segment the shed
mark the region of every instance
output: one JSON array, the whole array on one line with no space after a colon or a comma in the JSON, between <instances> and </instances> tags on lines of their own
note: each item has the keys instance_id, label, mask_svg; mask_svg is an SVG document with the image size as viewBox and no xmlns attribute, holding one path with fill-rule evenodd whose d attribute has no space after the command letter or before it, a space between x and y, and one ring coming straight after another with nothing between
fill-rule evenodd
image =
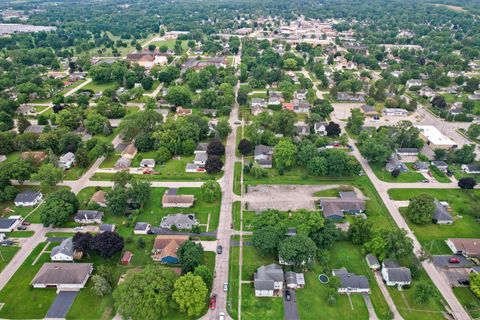
<instances>
[{"instance_id":1,"label":"shed","mask_svg":"<svg viewBox=\"0 0 480 320\"><path fill-rule=\"evenodd\" d=\"M133 254L129 251L125 251L121 259L121 264L124 265L128 265L130 262L133 256Z\"/></svg>"}]
</instances>

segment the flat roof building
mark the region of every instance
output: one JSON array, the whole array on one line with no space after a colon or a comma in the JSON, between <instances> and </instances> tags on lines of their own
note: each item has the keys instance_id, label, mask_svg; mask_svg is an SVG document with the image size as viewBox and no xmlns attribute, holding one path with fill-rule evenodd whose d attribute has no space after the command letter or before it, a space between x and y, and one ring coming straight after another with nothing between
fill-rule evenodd
<instances>
[{"instance_id":1,"label":"flat roof building","mask_svg":"<svg viewBox=\"0 0 480 320\"><path fill-rule=\"evenodd\" d=\"M431 149L448 149L453 148L457 146L455 142L440 132L437 128L433 126L426 125L424 126L416 126L420 131L420 137L427 142Z\"/></svg>"}]
</instances>

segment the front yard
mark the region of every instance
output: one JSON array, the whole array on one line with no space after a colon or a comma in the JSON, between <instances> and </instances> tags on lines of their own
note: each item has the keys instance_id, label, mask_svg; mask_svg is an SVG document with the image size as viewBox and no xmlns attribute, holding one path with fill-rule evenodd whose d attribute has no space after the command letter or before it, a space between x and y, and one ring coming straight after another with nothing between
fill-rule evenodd
<instances>
[{"instance_id":1,"label":"front yard","mask_svg":"<svg viewBox=\"0 0 480 320\"><path fill-rule=\"evenodd\" d=\"M400 173L400 175L396 178L391 175L391 173L386 170L384 165L374 163L370 163L371 168L377 177L381 180L386 182L399 183L403 183L420 182L426 178L420 173L416 171L412 168L413 163L406 163L407 168L408 166L409 171L404 173Z\"/></svg>"}]
</instances>

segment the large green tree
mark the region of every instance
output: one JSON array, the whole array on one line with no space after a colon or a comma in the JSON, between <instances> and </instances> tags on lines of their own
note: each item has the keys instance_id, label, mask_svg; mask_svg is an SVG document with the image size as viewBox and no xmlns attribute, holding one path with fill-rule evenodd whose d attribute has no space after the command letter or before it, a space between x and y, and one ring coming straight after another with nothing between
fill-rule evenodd
<instances>
[{"instance_id":1,"label":"large green tree","mask_svg":"<svg viewBox=\"0 0 480 320\"><path fill-rule=\"evenodd\" d=\"M308 237L300 234L295 236L289 237L280 242L278 250L280 257L285 261L292 264L296 267L304 265L308 267L312 264L316 256L316 252L317 248L313 240Z\"/></svg>"},{"instance_id":2,"label":"large green tree","mask_svg":"<svg viewBox=\"0 0 480 320\"><path fill-rule=\"evenodd\" d=\"M274 148L274 156L275 166L280 170L287 169L293 166L295 162L297 155L297 148L290 139L282 139Z\"/></svg>"},{"instance_id":3,"label":"large green tree","mask_svg":"<svg viewBox=\"0 0 480 320\"><path fill-rule=\"evenodd\" d=\"M197 316L201 313L205 306L206 297L208 292L207 287L202 278L193 274L190 272L185 275L177 279L174 285L174 291L172 295L173 300L178 304L181 312L186 312L189 317Z\"/></svg>"},{"instance_id":4,"label":"large green tree","mask_svg":"<svg viewBox=\"0 0 480 320\"><path fill-rule=\"evenodd\" d=\"M427 194L421 194L412 198L411 197L409 204L407 208L406 213L408 217L413 223L418 224L425 224L431 222L432 220L435 209L434 198Z\"/></svg>"}]
</instances>

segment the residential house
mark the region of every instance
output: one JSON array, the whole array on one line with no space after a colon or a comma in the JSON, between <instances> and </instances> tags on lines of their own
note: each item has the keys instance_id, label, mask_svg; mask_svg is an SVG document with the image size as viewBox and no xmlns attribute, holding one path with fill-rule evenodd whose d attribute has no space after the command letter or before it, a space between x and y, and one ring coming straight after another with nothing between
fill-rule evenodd
<instances>
[{"instance_id":1,"label":"residential house","mask_svg":"<svg viewBox=\"0 0 480 320\"><path fill-rule=\"evenodd\" d=\"M70 237L68 238L63 240L60 244L60 245L53 247L50 253L51 260L54 261L67 261L72 262L74 259L74 254L73 239L74 238Z\"/></svg>"},{"instance_id":2,"label":"residential house","mask_svg":"<svg viewBox=\"0 0 480 320\"><path fill-rule=\"evenodd\" d=\"M194 151L194 154L201 153L206 153L206 151L207 153L208 143L198 143Z\"/></svg>"},{"instance_id":3,"label":"residential house","mask_svg":"<svg viewBox=\"0 0 480 320\"><path fill-rule=\"evenodd\" d=\"M361 107L360 105L360 110L367 116L378 116L378 112L376 111L375 107L368 105L362 105Z\"/></svg>"},{"instance_id":4,"label":"residential house","mask_svg":"<svg viewBox=\"0 0 480 320\"><path fill-rule=\"evenodd\" d=\"M434 90L429 87L423 87L419 90L418 94L423 97L431 98L435 97L436 94Z\"/></svg>"},{"instance_id":5,"label":"residential house","mask_svg":"<svg viewBox=\"0 0 480 320\"><path fill-rule=\"evenodd\" d=\"M293 101L293 111L296 113L306 113L310 112L311 104L307 101L295 99Z\"/></svg>"},{"instance_id":6,"label":"residential house","mask_svg":"<svg viewBox=\"0 0 480 320\"><path fill-rule=\"evenodd\" d=\"M93 270L93 263L44 263L31 282L33 288L48 288L55 287L58 292L67 290L70 291L77 291L83 289Z\"/></svg>"},{"instance_id":7,"label":"residential house","mask_svg":"<svg viewBox=\"0 0 480 320\"><path fill-rule=\"evenodd\" d=\"M200 167L198 164L192 163L188 163L185 168L185 171L188 173L205 172L205 169L201 168Z\"/></svg>"},{"instance_id":8,"label":"residential house","mask_svg":"<svg viewBox=\"0 0 480 320\"><path fill-rule=\"evenodd\" d=\"M165 191L165 192L162 198L162 207L165 208L189 208L193 206L195 198L194 195L179 195L177 194L177 190L176 188L172 188Z\"/></svg>"},{"instance_id":9,"label":"residential house","mask_svg":"<svg viewBox=\"0 0 480 320\"><path fill-rule=\"evenodd\" d=\"M384 108L383 111L382 111L385 116L408 116L408 111L404 109L398 108Z\"/></svg>"},{"instance_id":10,"label":"residential house","mask_svg":"<svg viewBox=\"0 0 480 320\"><path fill-rule=\"evenodd\" d=\"M134 234L148 234L148 233L150 230L151 226L149 223L143 222L137 222L134 227Z\"/></svg>"},{"instance_id":11,"label":"residential house","mask_svg":"<svg viewBox=\"0 0 480 320\"><path fill-rule=\"evenodd\" d=\"M449 238L446 242L450 249L452 250L453 254L460 254L467 258L480 258L480 238Z\"/></svg>"},{"instance_id":12,"label":"residential house","mask_svg":"<svg viewBox=\"0 0 480 320\"><path fill-rule=\"evenodd\" d=\"M382 269L381 271L382 277L387 286L397 286L400 290L404 286L411 284L411 272L409 268L403 267L399 265L396 261L385 259L382 263Z\"/></svg>"},{"instance_id":13,"label":"residential house","mask_svg":"<svg viewBox=\"0 0 480 320\"><path fill-rule=\"evenodd\" d=\"M302 273L298 273L290 271L286 272L285 273L285 284L287 288L292 289L296 289L303 288L305 285L305 281L304 274Z\"/></svg>"},{"instance_id":14,"label":"residential house","mask_svg":"<svg viewBox=\"0 0 480 320\"><path fill-rule=\"evenodd\" d=\"M282 104L282 108L286 110L294 111L295 107L294 103L292 102L285 102Z\"/></svg>"},{"instance_id":15,"label":"residential house","mask_svg":"<svg viewBox=\"0 0 480 320\"><path fill-rule=\"evenodd\" d=\"M413 168L418 171L420 172L427 173L429 170L429 164L426 162L418 161L414 163Z\"/></svg>"},{"instance_id":16,"label":"residential house","mask_svg":"<svg viewBox=\"0 0 480 320\"><path fill-rule=\"evenodd\" d=\"M158 108L154 110L156 111L156 112L162 115L163 119L163 122L166 122L167 119L170 111L167 109Z\"/></svg>"},{"instance_id":17,"label":"residential house","mask_svg":"<svg viewBox=\"0 0 480 320\"><path fill-rule=\"evenodd\" d=\"M352 94L344 92L338 92L336 97L338 101L342 101L357 102L364 103L365 101L365 97L364 99L365 94L361 93Z\"/></svg>"},{"instance_id":18,"label":"residential house","mask_svg":"<svg viewBox=\"0 0 480 320\"><path fill-rule=\"evenodd\" d=\"M155 160L153 159L142 159L140 165L140 167L145 168L154 168L155 166Z\"/></svg>"},{"instance_id":19,"label":"residential house","mask_svg":"<svg viewBox=\"0 0 480 320\"><path fill-rule=\"evenodd\" d=\"M406 82L406 88L409 89L413 87L421 87L423 83L422 84L422 80L416 79L411 79Z\"/></svg>"},{"instance_id":20,"label":"residential house","mask_svg":"<svg viewBox=\"0 0 480 320\"><path fill-rule=\"evenodd\" d=\"M282 267L276 264L269 264L271 265L263 266L259 267L254 274L254 279L255 297L273 297L275 294L280 295L283 289L284 279L284 273Z\"/></svg>"},{"instance_id":21,"label":"residential house","mask_svg":"<svg viewBox=\"0 0 480 320\"><path fill-rule=\"evenodd\" d=\"M446 207L439 201L436 198L434 201L435 208L434 213L432 218L432 222L438 224L452 224L454 221L451 215L448 211Z\"/></svg>"},{"instance_id":22,"label":"residential house","mask_svg":"<svg viewBox=\"0 0 480 320\"><path fill-rule=\"evenodd\" d=\"M73 165L75 162L75 156L72 152L68 152L60 157L58 162L58 166L64 169L70 169Z\"/></svg>"},{"instance_id":23,"label":"residential house","mask_svg":"<svg viewBox=\"0 0 480 320\"><path fill-rule=\"evenodd\" d=\"M158 235L155 239L151 257L154 261L163 263L172 264L179 264L179 259L177 255L177 251L183 243L187 241L189 237L185 235Z\"/></svg>"},{"instance_id":24,"label":"residential house","mask_svg":"<svg viewBox=\"0 0 480 320\"><path fill-rule=\"evenodd\" d=\"M437 168L438 169L443 172L447 172L448 168L448 164L447 163L443 161L440 161L436 160L438 161L431 161L431 165Z\"/></svg>"},{"instance_id":25,"label":"residential house","mask_svg":"<svg viewBox=\"0 0 480 320\"><path fill-rule=\"evenodd\" d=\"M341 295L343 293L348 294L354 293L369 294L370 290L368 280L364 275L359 276L352 273L348 272L346 268L342 268L340 269L333 269L332 272L333 276L336 276L339 280L340 284L337 290Z\"/></svg>"},{"instance_id":26,"label":"residential house","mask_svg":"<svg viewBox=\"0 0 480 320\"><path fill-rule=\"evenodd\" d=\"M271 105L281 105L283 101L283 94L280 92L275 91L271 91L269 92L268 103L266 104Z\"/></svg>"},{"instance_id":27,"label":"residential house","mask_svg":"<svg viewBox=\"0 0 480 320\"><path fill-rule=\"evenodd\" d=\"M318 122L314 123L314 130L315 134L322 136L326 136L327 134L327 129L328 123L326 122Z\"/></svg>"},{"instance_id":28,"label":"residential house","mask_svg":"<svg viewBox=\"0 0 480 320\"><path fill-rule=\"evenodd\" d=\"M95 210L78 210L74 218L75 223L88 224L102 224L103 212Z\"/></svg>"},{"instance_id":29,"label":"residential house","mask_svg":"<svg viewBox=\"0 0 480 320\"><path fill-rule=\"evenodd\" d=\"M376 256L370 253L366 255L366 260L368 265L371 270L376 271L380 269L381 267L381 266Z\"/></svg>"},{"instance_id":30,"label":"residential house","mask_svg":"<svg viewBox=\"0 0 480 320\"><path fill-rule=\"evenodd\" d=\"M43 197L42 193L38 191L25 191L17 194L14 200L14 202L15 206L20 207L28 207L35 206L42 201Z\"/></svg>"},{"instance_id":31,"label":"residential house","mask_svg":"<svg viewBox=\"0 0 480 320\"><path fill-rule=\"evenodd\" d=\"M258 165L264 168L272 168L273 160L273 148L269 146L261 145L257 145L254 150L254 159L257 165Z\"/></svg>"},{"instance_id":32,"label":"residential house","mask_svg":"<svg viewBox=\"0 0 480 320\"><path fill-rule=\"evenodd\" d=\"M252 98L251 102L251 106L252 108L255 107L264 108L268 105L267 104L265 100L266 99L258 98Z\"/></svg>"},{"instance_id":33,"label":"residential house","mask_svg":"<svg viewBox=\"0 0 480 320\"><path fill-rule=\"evenodd\" d=\"M468 99L474 101L479 101L480 99L480 95L476 94L472 94L468 96Z\"/></svg>"},{"instance_id":34,"label":"residential house","mask_svg":"<svg viewBox=\"0 0 480 320\"><path fill-rule=\"evenodd\" d=\"M114 232L116 227L115 224L101 224L99 227L99 233L108 232Z\"/></svg>"},{"instance_id":35,"label":"residential house","mask_svg":"<svg viewBox=\"0 0 480 320\"><path fill-rule=\"evenodd\" d=\"M0 233L6 233L14 231L17 226L21 223L22 219L22 217L18 215L14 215L16 216L11 216L7 218L0 218Z\"/></svg>"},{"instance_id":36,"label":"residential house","mask_svg":"<svg viewBox=\"0 0 480 320\"><path fill-rule=\"evenodd\" d=\"M418 155L419 151L419 149L417 148L397 148L395 151L395 153L399 156L414 156Z\"/></svg>"},{"instance_id":37,"label":"residential house","mask_svg":"<svg viewBox=\"0 0 480 320\"><path fill-rule=\"evenodd\" d=\"M132 160L135 156L137 154L138 150L134 144L132 143L131 143L123 150L121 154L122 158L129 159L127 160Z\"/></svg>"},{"instance_id":38,"label":"residential house","mask_svg":"<svg viewBox=\"0 0 480 320\"><path fill-rule=\"evenodd\" d=\"M480 166L479 166L475 164L463 164L461 167L461 168L465 173L472 174L480 174Z\"/></svg>"},{"instance_id":39,"label":"residential house","mask_svg":"<svg viewBox=\"0 0 480 320\"><path fill-rule=\"evenodd\" d=\"M193 110L189 108L184 108L180 106L176 108L176 115L179 116L188 116L192 114Z\"/></svg>"},{"instance_id":40,"label":"residential house","mask_svg":"<svg viewBox=\"0 0 480 320\"><path fill-rule=\"evenodd\" d=\"M320 208L326 218L338 220L343 219L345 213L354 215L361 214L365 212L365 201L356 198L356 194L353 192L340 192L340 198L336 199L321 199L319 203L320 204Z\"/></svg>"},{"instance_id":41,"label":"residential house","mask_svg":"<svg viewBox=\"0 0 480 320\"><path fill-rule=\"evenodd\" d=\"M296 134L300 136L310 135L310 127L304 123L296 123L295 126Z\"/></svg>"},{"instance_id":42,"label":"residential house","mask_svg":"<svg viewBox=\"0 0 480 320\"><path fill-rule=\"evenodd\" d=\"M164 228L169 229L175 228L179 230L183 230L187 229L188 230L192 229L192 227L198 225L199 223L197 219L195 218L195 214L189 213L190 214L186 214L176 213L178 214L174 214L168 215L163 217L161 221L160 227Z\"/></svg>"},{"instance_id":43,"label":"residential house","mask_svg":"<svg viewBox=\"0 0 480 320\"><path fill-rule=\"evenodd\" d=\"M299 90L294 93L294 98L300 100L306 100L307 98L308 91L305 89L301 89L303 90Z\"/></svg>"},{"instance_id":44,"label":"residential house","mask_svg":"<svg viewBox=\"0 0 480 320\"><path fill-rule=\"evenodd\" d=\"M408 167L402 162L399 160L397 155L395 154L393 154L390 159L387 163L386 166L386 170L389 172L391 172L395 170L399 170L400 172L404 173L409 171Z\"/></svg>"},{"instance_id":45,"label":"residential house","mask_svg":"<svg viewBox=\"0 0 480 320\"><path fill-rule=\"evenodd\" d=\"M95 192L90 199L90 201L96 203L101 207L107 207L106 197L106 193L107 192L100 190L96 192Z\"/></svg>"},{"instance_id":46,"label":"residential house","mask_svg":"<svg viewBox=\"0 0 480 320\"><path fill-rule=\"evenodd\" d=\"M206 162L208 159L208 154L205 152L199 152L195 154L194 160L194 164L198 165L198 166L203 168L205 166Z\"/></svg>"},{"instance_id":47,"label":"residential house","mask_svg":"<svg viewBox=\"0 0 480 320\"><path fill-rule=\"evenodd\" d=\"M463 102L456 102L452 103L449 110L450 114L455 115L461 114L463 111Z\"/></svg>"}]
</instances>

